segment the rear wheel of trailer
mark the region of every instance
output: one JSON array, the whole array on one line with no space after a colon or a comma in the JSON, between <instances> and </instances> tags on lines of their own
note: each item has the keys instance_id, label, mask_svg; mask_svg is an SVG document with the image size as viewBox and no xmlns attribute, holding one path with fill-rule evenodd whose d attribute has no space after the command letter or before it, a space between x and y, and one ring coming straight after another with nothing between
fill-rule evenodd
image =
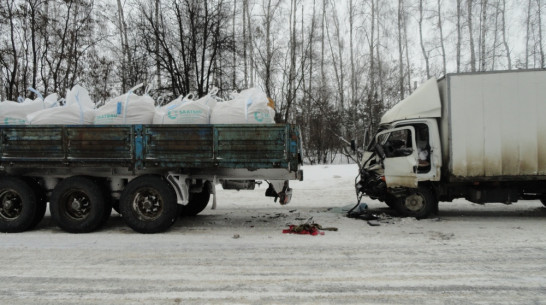
<instances>
[{"instance_id":1,"label":"rear wheel of trailer","mask_svg":"<svg viewBox=\"0 0 546 305\"><path fill-rule=\"evenodd\" d=\"M120 199L119 206L121 214L126 224L134 230L141 233L157 233L167 230L175 221L178 215L178 207L176 194L172 186L161 176L149 175L138 177L128 183L123 192Z\"/></svg>"},{"instance_id":2,"label":"rear wheel of trailer","mask_svg":"<svg viewBox=\"0 0 546 305\"><path fill-rule=\"evenodd\" d=\"M36 225L39 220L43 217L42 210L39 206L36 193L30 185L22 179L15 177L5 176L0 178L0 232L21 232L29 229Z\"/></svg>"},{"instance_id":3,"label":"rear wheel of trailer","mask_svg":"<svg viewBox=\"0 0 546 305\"><path fill-rule=\"evenodd\" d=\"M94 231L100 228L106 221L109 217L112 209L111 203L107 198L99 184L90 178L82 176L75 176L64 179L55 186L50 199L50 211L52 218L59 227L65 231L72 233L86 233Z\"/></svg>"}]
</instances>

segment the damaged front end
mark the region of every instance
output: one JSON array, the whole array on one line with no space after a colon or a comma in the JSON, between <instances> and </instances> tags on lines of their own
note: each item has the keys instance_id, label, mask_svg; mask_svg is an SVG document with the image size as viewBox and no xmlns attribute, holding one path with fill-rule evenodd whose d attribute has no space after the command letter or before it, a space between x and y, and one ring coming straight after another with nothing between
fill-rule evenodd
<instances>
[{"instance_id":1,"label":"damaged front end","mask_svg":"<svg viewBox=\"0 0 546 305\"><path fill-rule=\"evenodd\" d=\"M360 198L364 195L368 196L372 199L377 199L384 202L387 192L387 187L384 176L383 174L377 172L377 170L372 168L367 168L369 169L363 167L360 171L359 175L355 178L355 187L357 194L358 198Z\"/></svg>"}]
</instances>

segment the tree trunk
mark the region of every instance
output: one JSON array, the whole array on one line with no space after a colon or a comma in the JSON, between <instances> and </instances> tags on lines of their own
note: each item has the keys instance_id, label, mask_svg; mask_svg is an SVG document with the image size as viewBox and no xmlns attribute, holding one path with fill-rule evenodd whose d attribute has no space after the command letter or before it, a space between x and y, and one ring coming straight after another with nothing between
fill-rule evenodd
<instances>
[{"instance_id":1,"label":"tree trunk","mask_svg":"<svg viewBox=\"0 0 546 305\"><path fill-rule=\"evenodd\" d=\"M443 75L446 75L447 71L445 44L444 42L443 25L441 10L442 5L441 4L441 0L437 0L438 18L438 26L440 35L440 39L442 58L442 69Z\"/></svg>"},{"instance_id":2,"label":"tree trunk","mask_svg":"<svg viewBox=\"0 0 546 305\"><path fill-rule=\"evenodd\" d=\"M128 40L127 28L124 16L123 8L121 2L121 0L117 0L118 12L118 20L120 32L120 36L122 47L122 52L123 56L122 63L122 91L124 92L128 89L128 80L131 74L129 65L130 66L132 62L131 54L129 49Z\"/></svg>"},{"instance_id":3,"label":"tree trunk","mask_svg":"<svg viewBox=\"0 0 546 305\"><path fill-rule=\"evenodd\" d=\"M405 88L404 83L404 71L403 54L402 24L403 4L403 0L398 0L398 34L399 68L399 90L400 100L404 99L405 95L404 92Z\"/></svg>"},{"instance_id":4,"label":"tree trunk","mask_svg":"<svg viewBox=\"0 0 546 305\"><path fill-rule=\"evenodd\" d=\"M474 42L473 27L472 13L473 5L473 0L467 0L467 6L468 10L467 15L467 20L469 33L470 53L470 60L471 72L475 72L476 70L476 58Z\"/></svg>"},{"instance_id":5,"label":"tree trunk","mask_svg":"<svg viewBox=\"0 0 546 305\"><path fill-rule=\"evenodd\" d=\"M354 138L356 136L357 132L358 115L357 115L359 103L357 99L356 68L355 70L356 65L354 57L354 48L353 43L354 35L353 37L354 25L354 16L355 14L354 9L353 0L350 0L349 5L349 14L350 36L349 38L350 42L350 54L351 76L351 99L352 107L351 111L352 127L352 134Z\"/></svg>"},{"instance_id":6,"label":"tree trunk","mask_svg":"<svg viewBox=\"0 0 546 305\"><path fill-rule=\"evenodd\" d=\"M511 57L510 51L506 37L506 24L505 20L506 4L506 0L502 0L502 12L501 10L502 16L502 30L503 42L506 53L507 62L508 66L508 70L512 70Z\"/></svg>"},{"instance_id":7,"label":"tree trunk","mask_svg":"<svg viewBox=\"0 0 546 305\"><path fill-rule=\"evenodd\" d=\"M322 29L321 36L321 61L320 65L321 79L321 90L324 90L326 85L325 61L325 40L326 32L325 34L326 18L326 8L327 0L322 0L323 2L322 19L321 31Z\"/></svg>"},{"instance_id":8,"label":"tree trunk","mask_svg":"<svg viewBox=\"0 0 546 305\"><path fill-rule=\"evenodd\" d=\"M156 61L156 87L159 91L161 88L161 71L159 55L160 46L159 45L159 35L156 35L155 43ZM155 0L155 21L159 28L160 22L159 16L160 4L160 0Z\"/></svg>"},{"instance_id":9,"label":"tree trunk","mask_svg":"<svg viewBox=\"0 0 546 305\"><path fill-rule=\"evenodd\" d=\"M405 48L406 68L406 72L408 93L410 93L413 91L411 85L411 67L409 55L409 50L408 39L407 30L406 13L404 9L403 16L403 32Z\"/></svg>"},{"instance_id":10,"label":"tree trunk","mask_svg":"<svg viewBox=\"0 0 546 305\"><path fill-rule=\"evenodd\" d=\"M235 36L235 29L237 10L236 11L237 5L237 1L233 1L233 5L232 26L232 41L233 45L232 56L232 89L238 88L237 87L236 74L237 68L236 70L237 64L237 52L235 44L236 39Z\"/></svg>"},{"instance_id":11,"label":"tree trunk","mask_svg":"<svg viewBox=\"0 0 546 305\"><path fill-rule=\"evenodd\" d=\"M425 61L425 64L427 79L431 78L430 77L430 73L429 60L428 55L425 49L423 38L423 21L424 17L423 10L423 0L419 0L419 18L418 22L419 28L419 34L421 50Z\"/></svg>"},{"instance_id":12,"label":"tree trunk","mask_svg":"<svg viewBox=\"0 0 546 305\"><path fill-rule=\"evenodd\" d=\"M250 62L249 63L250 83L250 87L254 87L254 55L253 46L252 25L250 15L250 10L248 6L248 1L247 3L246 16L247 20L248 34L249 57Z\"/></svg>"},{"instance_id":13,"label":"tree trunk","mask_svg":"<svg viewBox=\"0 0 546 305\"><path fill-rule=\"evenodd\" d=\"M297 11L296 0L291 0L290 19L290 52L289 56L290 60L289 67L288 87L286 101L286 105L284 111L283 118L283 122L288 122L289 120L290 110L292 103L295 98L295 91L296 60L296 49L297 45L296 36L296 17Z\"/></svg>"},{"instance_id":14,"label":"tree trunk","mask_svg":"<svg viewBox=\"0 0 546 305\"><path fill-rule=\"evenodd\" d=\"M16 35L15 32L15 26L14 9L15 4L14 1L9 2L7 5L10 29L10 44L11 50L13 54L13 58L11 71L9 74L7 93L7 100L16 100L18 93L17 79L19 62L18 64L18 52L15 40Z\"/></svg>"},{"instance_id":15,"label":"tree trunk","mask_svg":"<svg viewBox=\"0 0 546 305\"><path fill-rule=\"evenodd\" d=\"M528 0L527 12L526 25L526 34L525 53L525 68L528 69L529 67L529 44L530 36L531 10L531 6L532 0Z\"/></svg>"},{"instance_id":16,"label":"tree trunk","mask_svg":"<svg viewBox=\"0 0 546 305\"><path fill-rule=\"evenodd\" d=\"M242 14L243 18L243 54L244 76L244 84L245 88L248 88L248 79L249 81L248 72L247 49L248 48L247 31L246 17L246 12L248 8L248 0L243 0L243 10Z\"/></svg>"},{"instance_id":17,"label":"tree trunk","mask_svg":"<svg viewBox=\"0 0 546 305\"><path fill-rule=\"evenodd\" d=\"M540 68L545 68L545 57L543 47L542 31L541 12L541 2L540 0L536 0L537 4L538 25L538 36L539 34L538 40L540 55Z\"/></svg>"},{"instance_id":18,"label":"tree trunk","mask_svg":"<svg viewBox=\"0 0 546 305\"><path fill-rule=\"evenodd\" d=\"M480 48L480 57L479 61L480 65L480 71L486 71L486 49L487 49L486 45L486 41L488 29L487 16L487 0L481 0L481 17L480 21L481 25L480 32L480 44L479 42Z\"/></svg>"},{"instance_id":19,"label":"tree trunk","mask_svg":"<svg viewBox=\"0 0 546 305\"><path fill-rule=\"evenodd\" d=\"M375 6L375 0L371 0L371 9L370 14L371 12L370 33L371 33L369 41L369 59L370 57L369 66L369 73L368 77L369 87L369 97L375 94L375 85L374 76L375 62L374 53L375 43L374 45L376 11ZM370 98L367 99L370 100Z\"/></svg>"},{"instance_id":20,"label":"tree trunk","mask_svg":"<svg viewBox=\"0 0 546 305\"><path fill-rule=\"evenodd\" d=\"M456 70L458 74L461 70L461 48L462 32L461 28L462 8L461 9L462 0L457 0L457 26L456 24L457 29L457 33L456 54Z\"/></svg>"},{"instance_id":21,"label":"tree trunk","mask_svg":"<svg viewBox=\"0 0 546 305\"><path fill-rule=\"evenodd\" d=\"M492 55L491 57L492 61L491 66L491 70L495 70L497 53L498 36L499 28L498 24L499 22L498 18L500 13L499 3L498 2L494 4L495 6L495 22L493 36L493 40Z\"/></svg>"}]
</instances>

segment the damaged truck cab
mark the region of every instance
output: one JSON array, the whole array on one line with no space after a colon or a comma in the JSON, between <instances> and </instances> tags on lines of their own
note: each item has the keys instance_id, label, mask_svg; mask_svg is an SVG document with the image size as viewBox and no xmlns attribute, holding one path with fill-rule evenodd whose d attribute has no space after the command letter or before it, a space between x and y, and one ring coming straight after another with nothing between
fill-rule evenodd
<instances>
[{"instance_id":1,"label":"damaged truck cab","mask_svg":"<svg viewBox=\"0 0 546 305\"><path fill-rule=\"evenodd\" d=\"M384 202L404 215L423 218L435 213L438 208L438 201L451 201L456 198L462 198L477 203L495 202L510 203L523 199L539 199L546 203L546 123L540 114L546 114L546 90L543 85L546 81L546 71L529 70L480 73L449 74L438 81L434 79L428 80L411 95L383 114L379 130L365 151L360 176L356 185L356 192Z\"/></svg>"}]
</instances>

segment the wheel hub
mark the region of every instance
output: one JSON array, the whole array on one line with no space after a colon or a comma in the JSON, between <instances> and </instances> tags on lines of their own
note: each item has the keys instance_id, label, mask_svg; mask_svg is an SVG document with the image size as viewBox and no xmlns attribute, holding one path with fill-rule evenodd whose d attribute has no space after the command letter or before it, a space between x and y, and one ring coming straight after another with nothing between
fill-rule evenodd
<instances>
[{"instance_id":1,"label":"wheel hub","mask_svg":"<svg viewBox=\"0 0 546 305\"><path fill-rule=\"evenodd\" d=\"M405 201L405 206L408 210L413 211L417 211L421 210L424 206L424 201L423 197L418 194L415 194L408 196Z\"/></svg>"},{"instance_id":2,"label":"wheel hub","mask_svg":"<svg viewBox=\"0 0 546 305\"><path fill-rule=\"evenodd\" d=\"M75 198L74 198L71 204L71 208L74 210L80 210L81 208L81 203Z\"/></svg>"},{"instance_id":3,"label":"wheel hub","mask_svg":"<svg viewBox=\"0 0 546 305\"><path fill-rule=\"evenodd\" d=\"M4 201L2 206L4 210L9 210L13 208L13 204L11 200L8 200Z\"/></svg>"},{"instance_id":4,"label":"wheel hub","mask_svg":"<svg viewBox=\"0 0 546 305\"><path fill-rule=\"evenodd\" d=\"M152 210L153 204L148 196L144 198L141 204L142 208L143 209L147 211L148 212Z\"/></svg>"},{"instance_id":5,"label":"wheel hub","mask_svg":"<svg viewBox=\"0 0 546 305\"><path fill-rule=\"evenodd\" d=\"M22 210L22 206L21 199L18 193L17 193L12 190L8 190L0 193L0 203L1 201L0 210L0 216L4 218L11 219L15 219L20 215Z\"/></svg>"},{"instance_id":6,"label":"wheel hub","mask_svg":"<svg viewBox=\"0 0 546 305\"><path fill-rule=\"evenodd\" d=\"M74 191L69 192L63 196L64 205L66 206L65 214L70 217L74 219L80 220L84 219L89 215L90 211L90 206L89 199L85 193L81 191L77 190L72 190Z\"/></svg>"},{"instance_id":7,"label":"wheel hub","mask_svg":"<svg viewBox=\"0 0 546 305\"><path fill-rule=\"evenodd\" d=\"M159 194L154 189L146 188L139 192L138 192L133 201L133 210L138 214L141 219L146 220L154 220L161 216L163 208L163 203Z\"/></svg>"}]
</instances>

